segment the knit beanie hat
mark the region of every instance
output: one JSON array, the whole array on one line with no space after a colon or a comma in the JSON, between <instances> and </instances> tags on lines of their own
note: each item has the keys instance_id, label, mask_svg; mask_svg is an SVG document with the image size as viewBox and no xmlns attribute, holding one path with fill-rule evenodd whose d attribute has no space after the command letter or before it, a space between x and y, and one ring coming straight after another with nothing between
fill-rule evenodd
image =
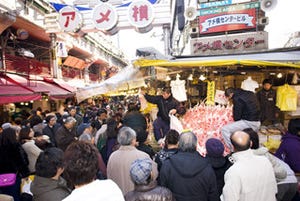
<instances>
[{"instance_id":1,"label":"knit beanie hat","mask_svg":"<svg viewBox=\"0 0 300 201\"><path fill-rule=\"evenodd\" d=\"M149 158L146 158L142 159L138 159L134 161L131 165L130 171L130 175L133 182L137 184L147 184L147 181L150 176L152 169L152 162Z\"/></svg>"},{"instance_id":2,"label":"knit beanie hat","mask_svg":"<svg viewBox=\"0 0 300 201\"><path fill-rule=\"evenodd\" d=\"M224 152L224 146L222 142L218 139L214 138L211 138L207 140L205 145L206 147L207 152L207 156L214 157L222 157Z\"/></svg>"}]
</instances>

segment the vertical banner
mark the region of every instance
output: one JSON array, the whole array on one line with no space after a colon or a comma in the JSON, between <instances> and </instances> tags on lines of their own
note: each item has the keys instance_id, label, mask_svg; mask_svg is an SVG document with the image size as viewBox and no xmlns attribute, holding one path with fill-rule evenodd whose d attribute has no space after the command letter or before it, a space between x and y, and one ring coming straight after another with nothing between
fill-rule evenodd
<instances>
[{"instance_id":1,"label":"vertical banner","mask_svg":"<svg viewBox=\"0 0 300 201\"><path fill-rule=\"evenodd\" d=\"M208 81L207 84L207 99L206 104L210 105L214 105L215 103L214 101L215 97L214 99L215 95L215 82L213 81Z\"/></svg>"}]
</instances>

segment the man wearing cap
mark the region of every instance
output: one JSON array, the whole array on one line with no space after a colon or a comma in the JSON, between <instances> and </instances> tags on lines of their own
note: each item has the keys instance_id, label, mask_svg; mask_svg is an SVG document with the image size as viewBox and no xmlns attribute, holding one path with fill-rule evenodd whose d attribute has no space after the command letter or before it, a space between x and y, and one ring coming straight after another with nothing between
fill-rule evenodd
<instances>
[{"instance_id":1,"label":"man wearing cap","mask_svg":"<svg viewBox=\"0 0 300 201\"><path fill-rule=\"evenodd\" d=\"M180 134L179 143L179 151L163 162L161 167L159 176L161 185L171 190L173 194L177 201L219 201L219 197L217 189L216 177L214 171L211 166L206 159L201 156L196 150L198 142L197 143L197 138L193 132L190 131Z\"/></svg>"},{"instance_id":2,"label":"man wearing cap","mask_svg":"<svg viewBox=\"0 0 300 201\"><path fill-rule=\"evenodd\" d=\"M224 153L224 146L222 142L219 139L215 138L210 138L206 141L205 145L207 153L206 152L206 157L213 168L216 175L218 191L219 195L221 195L224 184L224 175L226 171L232 164L228 159L228 158L223 155Z\"/></svg>"},{"instance_id":3,"label":"man wearing cap","mask_svg":"<svg viewBox=\"0 0 300 201\"><path fill-rule=\"evenodd\" d=\"M152 162L149 158L146 158L142 159L138 159L134 161L131 165L130 170L130 176L132 180L134 183L134 190L129 192L125 195L125 200L128 201L133 201L137 200L150 201L157 200L172 201L175 199L174 198L171 191L165 187L157 186L157 182L153 179L152 170Z\"/></svg>"},{"instance_id":4,"label":"man wearing cap","mask_svg":"<svg viewBox=\"0 0 300 201\"><path fill-rule=\"evenodd\" d=\"M178 106L179 108L179 102L172 96L171 89L170 87L164 87L162 91L162 95L154 96L147 94L143 91L141 91L141 94L144 95L145 99L149 102L157 105L158 107L157 119L153 122L153 125L154 133L156 141L159 141L159 139L163 138L170 129L170 119L169 114L173 114L174 115L177 111Z\"/></svg>"},{"instance_id":5,"label":"man wearing cap","mask_svg":"<svg viewBox=\"0 0 300 201\"><path fill-rule=\"evenodd\" d=\"M132 162L137 159L150 158L148 154L139 150L135 147L136 145L136 132L132 128L128 127L122 127L119 131L117 138L118 143L120 144L120 148L111 154L108 160L107 169L107 175L108 179L111 179L118 184L122 191L124 195L130 191L134 190L134 184L130 177L130 169ZM152 162L153 178L156 179L157 177L157 165L153 160Z\"/></svg>"},{"instance_id":6,"label":"man wearing cap","mask_svg":"<svg viewBox=\"0 0 300 201\"><path fill-rule=\"evenodd\" d=\"M233 106L233 116L234 122L228 124L222 127L221 130L222 135L226 144L230 149L232 152L232 143L231 145L230 137L235 131L242 130L246 128L251 128L255 131L257 132L261 124L260 121L260 112L259 103L256 96L253 92L244 90L239 88L234 88L230 87L225 90L225 95L227 98L232 100Z\"/></svg>"},{"instance_id":7,"label":"man wearing cap","mask_svg":"<svg viewBox=\"0 0 300 201\"><path fill-rule=\"evenodd\" d=\"M261 113L260 118L260 120L263 125L268 125L276 123L278 121L276 121L279 116L280 109L276 106L276 91L272 89L272 83L270 79L265 79L263 82L263 88L256 93L260 106Z\"/></svg>"}]
</instances>

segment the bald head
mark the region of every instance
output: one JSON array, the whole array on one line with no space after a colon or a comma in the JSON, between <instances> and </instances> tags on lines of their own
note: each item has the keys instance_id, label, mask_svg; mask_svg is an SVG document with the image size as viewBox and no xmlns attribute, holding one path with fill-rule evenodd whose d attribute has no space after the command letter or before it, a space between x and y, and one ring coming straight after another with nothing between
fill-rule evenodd
<instances>
[{"instance_id":1,"label":"bald head","mask_svg":"<svg viewBox=\"0 0 300 201\"><path fill-rule=\"evenodd\" d=\"M248 134L243 131L238 131L234 132L231 136L230 139L235 151L238 152L238 151L242 151L246 150L250 148L250 138Z\"/></svg>"}]
</instances>

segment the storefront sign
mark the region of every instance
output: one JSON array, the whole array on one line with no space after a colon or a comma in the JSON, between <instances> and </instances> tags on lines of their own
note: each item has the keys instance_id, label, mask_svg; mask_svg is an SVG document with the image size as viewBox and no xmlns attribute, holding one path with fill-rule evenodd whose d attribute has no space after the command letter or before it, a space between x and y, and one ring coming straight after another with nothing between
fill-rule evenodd
<instances>
[{"instance_id":1,"label":"storefront sign","mask_svg":"<svg viewBox=\"0 0 300 201\"><path fill-rule=\"evenodd\" d=\"M94 8L93 13L92 19L94 24L97 29L107 31L113 28L117 23L118 17L117 13L112 5L105 3L99 5Z\"/></svg>"},{"instance_id":2,"label":"storefront sign","mask_svg":"<svg viewBox=\"0 0 300 201\"><path fill-rule=\"evenodd\" d=\"M260 3L258 2L249 2L251 3L239 4L231 5L227 6L217 7L213 7L206 9L200 9L199 11L199 15L202 16L211 14L215 14L229 12L244 10L255 8L259 8L260 7Z\"/></svg>"},{"instance_id":3,"label":"storefront sign","mask_svg":"<svg viewBox=\"0 0 300 201\"><path fill-rule=\"evenodd\" d=\"M138 32L148 32L154 26L160 26L171 23L171 14L170 16L171 9L168 3L160 3L156 0L136 0L118 6L108 3L101 2L96 5L89 1L84 5L69 6L65 4L51 3L52 6L59 12L58 16L51 14L45 15L45 24L47 33L58 33L63 31L68 32L75 32L79 30L85 33L90 32L95 32L99 30L112 34L121 29L125 29L135 27ZM110 30L114 28L114 32Z\"/></svg>"},{"instance_id":4,"label":"storefront sign","mask_svg":"<svg viewBox=\"0 0 300 201\"><path fill-rule=\"evenodd\" d=\"M224 6L228 5L241 3L245 2L249 2L252 0L224 0L222 1L216 1L204 3L201 3L199 6L200 9L213 7Z\"/></svg>"},{"instance_id":5,"label":"storefront sign","mask_svg":"<svg viewBox=\"0 0 300 201\"><path fill-rule=\"evenodd\" d=\"M59 17L58 21L60 26L63 31L68 32L76 32L82 25L82 20L83 22L82 16L79 11L75 8L70 6L65 6L67 7L63 7L59 12Z\"/></svg>"},{"instance_id":6,"label":"storefront sign","mask_svg":"<svg viewBox=\"0 0 300 201\"><path fill-rule=\"evenodd\" d=\"M249 9L247 10L230 12L217 14L208 15L199 17L200 34L212 33L230 31L235 30L239 30L255 28L256 26L256 14L255 9Z\"/></svg>"},{"instance_id":7,"label":"storefront sign","mask_svg":"<svg viewBox=\"0 0 300 201\"><path fill-rule=\"evenodd\" d=\"M129 5L128 12L128 19L131 25L137 28L144 28L150 25L152 22L154 18L154 13L152 4L147 1L143 0L138 0L140 1L134 1Z\"/></svg>"},{"instance_id":8,"label":"storefront sign","mask_svg":"<svg viewBox=\"0 0 300 201\"><path fill-rule=\"evenodd\" d=\"M268 49L268 36L267 32L247 32L249 33L237 34L232 34L219 36L207 37L203 37L199 38L191 39L191 55L208 55L231 54L238 53Z\"/></svg>"}]
</instances>

